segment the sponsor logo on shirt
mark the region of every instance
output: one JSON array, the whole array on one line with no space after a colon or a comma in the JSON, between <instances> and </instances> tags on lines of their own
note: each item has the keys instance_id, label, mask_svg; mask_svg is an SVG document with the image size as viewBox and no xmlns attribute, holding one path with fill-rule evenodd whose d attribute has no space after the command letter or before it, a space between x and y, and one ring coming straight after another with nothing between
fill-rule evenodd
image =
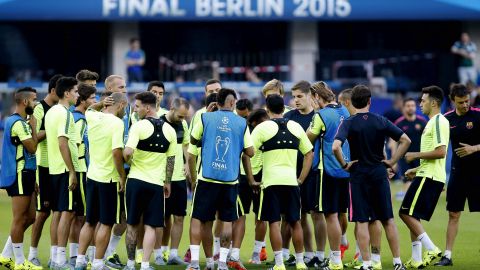
<instances>
[{"instance_id":1,"label":"sponsor logo on shirt","mask_svg":"<svg viewBox=\"0 0 480 270\"><path fill-rule=\"evenodd\" d=\"M467 122L466 125L467 130L468 129L472 129L473 127L473 122Z\"/></svg>"}]
</instances>

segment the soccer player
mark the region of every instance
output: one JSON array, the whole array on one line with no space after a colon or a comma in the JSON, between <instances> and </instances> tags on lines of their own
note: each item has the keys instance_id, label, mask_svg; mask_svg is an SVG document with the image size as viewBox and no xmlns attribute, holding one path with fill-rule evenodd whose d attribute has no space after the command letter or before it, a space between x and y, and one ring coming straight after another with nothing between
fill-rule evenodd
<instances>
[{"instance_id":1,"label":"soccer player","mask_svg":"<svg viewBox=\"0 0 480 270\"><path fill-rule=\"evenodd\" d=\"M340 92L338 96L338 103L339 103L347 109L350 115L352 115L356 114L356 110L352 103L351 98L353 89L352 91L351 87Z\"/></svg>"},{"instance_id":2,"label":"soccer player","mask_svg":"<svg viewBox=\"0 0 480 270\"><path fill-rule=\"evenodd\" d=\"M247 119L253 109L253 103L248 99L241 99L237 101L235 109L235 113L240 116L246 119Z\"/></svg>"},{"instance_id":3,"label":"soccer player","mask_svg":"<svg viewBox=\"0 0 480 270\"><path fill-rule=\"evenodd\" d=\"M349 174L343 170L333 154L332 150L332 146L336 132L341 121L348 118L350 116L347 109L335 102L335 95L324 82L316 82L310 88L312 94L319 105L320 111L314 115L311 126L307 134L311 142L315 142L320 135L320 153L314 153L320 156L321 163L320 167L318 207L319 211L324 213L327 225L327 230L330 247L330 258L328 268L334 270L343 269L343 265L341 259L341 249L340 249L342 234L339 218L339 213L346 213L348 207L349 195L348 182ZM351 161L348 142L346 141L342 147L343 155L347 162ZM328 266L324 263L325 268Z\"/></svg>"},{"instance_id":4,"label":"soccer player","mask_svg":"<svg viewBox=\"0 0 480 270\"><path fill-rule=\"evenodd\" d=\"M78 141L78 151L79 155L78 162L78 169L77 173L78 187L80 191L77 195L81 197L76 199L83 203L76 209L76 217L71 227L69 236L70 248L69 257L70 255L70 263L74 268L78 252L79 235L82 227L85 221L86 207L85 203L86 183L87 161L87 125L85 115L86 110L96 102L96 89L91 83L89 84L80 83L78 87L78 92L79 96L77 100L73 114Z\"/></svg>"},{"instance_id":5,"label":"soccer player","mask_svg":"<svg viewBox=\"0 0 480 270\"><path fill-rule=\"evenodd\" d=\"M391 198L387 172L387 167L392 167L406 151L411 143L408 136L392 123L382 116L369 112L371 97L371 92L366 86L358 85L353 88L351 101L356 110L356 114L345 120L339 126L332 148L336 158L343 169L350 172L350 206L349 211L350 221L356 222L356 237L363 260L363 264L360 269L373 269L369 251L370 235L368 226L369 222L380 220L385 230L392 251L394 270L405 269L401 261L397 227L394 222ZM399 142L398 149L389 161L384 159L384 142L386 137L390 137ZM342 144L348 139L351 161L346 163L343 155Z\"/></svg>"},{"instance_id":6,"label":"soccer player","mask_svg":"<svg viewBox=\"0 0 480 270\"><path fill-rule=\"evenodd\" d=\"M64 77L60 73L52 77L49 81L47 96L35 106L33 117L30 118L30 121L36 121L36 126L38 145L36 154L37 162L37 184L39 187L39 192L37 195L37 213L34 224L32 225L31 244L28 259L31 262L35 265L41 266L38 254L38 243L39 243L43 228L45 222L50 215L52 202L51 182L48 167L48 154L45 127L45 115L51 107L58 102L58 98L55 92L55 86L59 78ZM50 232L51 247L49 264L56 257L57 241L56 234L51 232L55 227L50 226Z\"/></svg>"},{"instance_id":7,"label":"soccer player","mask_svg":"<svg viewBox=\"0 0 480 270\"><path fill-rule=\"evenodd\" d=\"M185 172L189 170L183 161L188 159L188 151L189 138L188 125L185 119L188 115L190 106L188 102L183 97L174 99L168 112L160 117L160 118L174 128L176 135L176 144L175 165L172 178L171 189L171 196L165 200L165 226L162 239L162 246L168 246L169 241L171 241L169 254L167 264L171 265L186 264L178 255L178 248L183 232L184 217L186 216L187 200L187 184ZM163 260L162 250L156 250L155 260Z\"/></svg>"},{"instance_id":8,"label":"soccer player","mask_svg":"<svg viewBox=\"0 0 480 270\"><path fill-rule=\"evenodd\" d=\"M36 90L30 87L25 87L17 90L15 94L15 113L10 116L6 119L2 149L2 169L0 175L0 188L6 189L8 196L11 197L13 218L9 236L0 257L0 265L8 269L25 270L41 270L42 266L37 266L25 259L23 248L23 241L25 230L35 222L34 193L38 187L35 180L36 164L36 159L35 154L38 142L37 136L36 121L32 120L32 127L27 123L26 119L33 114L37 96ZM15 256L15 266L13 260L11 256Z\"/></svg>"},{"instance_id":9,"label":"soccer player","mask_svg":"<svg viewBox=\"0 0 480 270\"><path fill-rule=\"evenodd\" d=\"M273 94L266 97L267 109L271 120L259 124L252 133L255 149L263 152L263 167L261 199L258 219L269 222L271 243L275 256L275 265L269 269L276 270L285 269L282 251L282 237L280 229L281 216L290 226L292 230L292 237L296 255L296 270L308 269L303 260L303 234L300 219L301 204L299 187L306 179L311 167L313 158L312 146L302 127L296 122L283 118L284 102L280 95ZM298 178L296 174L297 150L300 150L304 156L302 171Z\"/></svg>"},{"instance_id":10,"label":"soccer player","mask_svg":"<svg viewBox=\"0 0 480 270\"><path fill-rule=\"evenodd\" d=\"M313 251L312 238L312 231L306 215L311 214L315 229L321 228L325 228L325 224L318 224L324 222L323 214L315 211L317 183L317 170L311 170L305 180L300 186L300 191L302 204L301 207L302 209L301 222L303 233L305 253L305 262L308 267L314 267L321 262L323 258L319 259ZM301 81L292 86L292 94L295 104L296 109L283 114L285 118L299 123L306 132L315 114L312 104L312 96L310 92L310 83L306 81ZM320 257L325 248L325 241L321 241L326 238L326 231L314 230L316 238L320 240L317 244L317 249ZM297 158L297 178L301 174L303 163L303 154L298 151Z\"/></svg>"},{"instance_id":11,"label":"soccer player","mask_svg":"<svg viewBox=\"0 0 480 270\"><path fill-rule=\"evenodd\" d=\"M80 71L76 74L76 78L79 83L84 84L95 87L98 80L99 80L99 76L98 73L88 70L85 69Z\"/></svg>"},{"instance_id":12,"label":"soccer player","mask_svg":"<svg viewBox=\"0 0 480 270\"><path fill-rule=\"evenodd\" d=\"M407 170L404 175L413 181L406 193L400 209L400 216L409 229L412 243L412 257L406 264L407 267L414 268L422 268L429 265L436 259L441 257L441 251L431 240L421 224L421 219L429 221L433 213L441 193L443 190L446 179L446 156L448 148L450 129L448 120L442 115L440 110L444 95L443 90L436 86L430 86L422 89L422 97L420 105L423 113L430 118L421 137L420 152L407 152L404 159L409 163L420 158L420 163L419 167ZM426 250L422 261L422 245Z\"/></svg>"},{"instance_id":13,"label":"soccer player","mask_svg":"<svg viewBox=\"0 0 480 270\"><path fill-rule=\"evenodd\" d=\"M67 262L66 249L71 224L75 216L75 213L82 204L79 193L78 182L76 173L79 169L78 164L78 148L77 143L79 139L75 130L75 124L73 116L69 110L70 106L75 105L78 97L78 93L77 80L72 77L62 77L57 82L55 90L59 100L58 104L50 108L45 116L45 127L48 153L49 171L51 176L53 197L52 202L52 211L57 213L56 219L52 220L51 226L55 228L50 232L56 234L58 243L56 258L53 258L53 266L59 269L69 269L73 267Z\"/></svg>"},{"instance_id":14,"label":"soccer player","mask_svg":"<svg viewBox=\"0 0 480 270\"><path fill-rule=\"evenodd\" d=\"M149 265L150 257L154 247L157 235L155 231L164 227L164 200L169 198L171 191L171 180L173 175L177 145L177 139L175 131L167 122L157 116L157 98L152 92L143 92L135 96L135 110L140 120L131 126L127 143L124 152L124 159L131 165L127 183L126 193L127 227L126 244L128 259L126 269L135 269L135 254L138 226L144 226L143 250L141 269L155 269ZM139 223L142 216L142 223Z\"/></svg>"},{"instance_id":15,"label":"soccer player","mask_svg":"<svg viewBox=\"0 0 480 270\"><path fill-rule=\"evenodd\" d=\"M475 192L479 190L480 184L477 174L471 170L480 164L480 109L470 107L470 97L468 89L463 84L454 84L450 90L450 98L455 106L455 110L444 114L450 124L450 137L453 148L455 152L452 157L450 178L448 182L447 191L447 211L449 211L449 219L446 236L446 249L442 258L435 266L453 266L452 251L459 224L459 220L467 199L470 212L480 212L480 199Z\"/></svg>"},{"instance_id":16,"label":"soccer player","mask_svg":"<svg viewBox=\"0 0 480 270\"><path fill-rule=\"evenodd\" d=\"M277 79L273 79L266 83L262 89L262 93L265 98L269 95L274 94L280 95L283 98L285 94L285 91L283 83L279 80ZM294 108L288 107L290 106L285 106L285 109L283 113L285 113L293 109Z\"/></svg>"},{"instance_id":17,"label":"soccer player","mask_svg":"<svg viewBox=\"0 0 480 270\"><path fill-rule=\"evenodd\" d=\"M160 106L163 100L165 93L165 87L162 81L152 81L150 82L149 82L147 87L147 91L152 93L156 96L157 100L156 108L157 112L157 116L159 117L165 114L165 113L169 111L165 109ZM132 112L131 120L133 125L134 124L140 120L137 113L136 112Z\"/></svg>"},{"instance_id":18,"label":"soccer player","mask_svg":"<svg viewBox=\"0 0 480 270\"><path fill-rule=\"evenodd\" d=\"M88 127L89 148L90 160L87 174L86 199L86 221L81 230L80 237L78 254L75 269L84 270L87 265L85 258L87 248L95 234L95 256L92 265L92 269L99 270L109 269L104 264L103 260L111 232L113 224L120 222L119 192L124 191L126 175L124 170L122 153L123 145L123 133L124 127L122 121L125 112L125 108L128 104L125 95L121 93L113 93L110 97L105 99L101 102L93 104L85 113ZM100 224L97 232L94 231L98 222ZM98 111L104 107L103 111Z\"/></svg>"},{"instance_id":19,"label":"soccer player","mask_svg":"<svg viewBox=\"0 0 480 270\"><path fill-rule=\"evenodd\" d=\"M190 238L191 262L187 270L199 269L199 245L202 238L202 226L206 226L206 222L212 222L215 218L215 214L218 210L218 219L223 222L222 237L218 266L220 270L228 269L226 262L230 244L232 229L232 222L238 219L237 208L237 198L238 194L237 179L239 174L240 158L243 151L242 161L245 168L250 169L250 158L254 153L249 131L245 119L234 114L233 111L237 97L234 90L223 88L218 92L217 103L219 111L201 114L201 120L196 123L191 133L191 145L196 145L198 141L202 140L202 148L201 153L202 157L200 170L198 174L198 184L196 169L196 151L189 151L189 158L193 166L189 162L189 167L192 186L195 190L192 209L192 216L190 228Z\"/></svg>"}]
</instances>

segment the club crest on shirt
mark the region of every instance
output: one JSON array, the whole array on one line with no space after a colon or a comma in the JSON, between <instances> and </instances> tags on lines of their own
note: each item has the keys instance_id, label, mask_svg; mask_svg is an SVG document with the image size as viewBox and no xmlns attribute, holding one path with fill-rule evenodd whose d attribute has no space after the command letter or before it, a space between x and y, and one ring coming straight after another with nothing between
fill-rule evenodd
<instances>
[{"instance_id":1,"label":"club crest on shirt","mask_svg":"<svg viewBox=\"0 0 480 270\"><path fill-rule=\"evenodd\" d=\"M420 130L421 129L421 125L417 123L415 126L416 131L417 130Z\"/></svg>"},{"instance_id":2,"label":"club crest on shirt","mask_svg":"<svg viewBox=\"0 0 480 270\"><path fill-rule=\"evenodd\" d=\"M368 115L364 115L363 118L365 120L367 120L368 119Z\"/></svg>"},{"instance_id":3,"label":"club crest on shirt","mask_svg":"<svg viewBox=\"0 0 480 270\"><path fill-rule=\"evenodd\" d=\"M468 129L472 129L473 127L473 122L467 122L466 125L467 130Z\"/></svg>"}]
</instances>

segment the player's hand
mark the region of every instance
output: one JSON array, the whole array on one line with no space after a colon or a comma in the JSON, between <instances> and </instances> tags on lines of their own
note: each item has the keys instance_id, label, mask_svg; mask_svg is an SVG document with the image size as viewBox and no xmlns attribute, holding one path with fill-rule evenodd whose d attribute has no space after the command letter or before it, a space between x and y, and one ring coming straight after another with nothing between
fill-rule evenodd
<instances>
[{"instance_id":1,"label":"player's hand","mask_svg":"<svg viewBox=\"0 0 480 270\"><path fill-rule=\"evenodd\" d=\"M165 199L170 197L171 193L171 184L169 183L164 183L164 197Z\"/></svg>"},{"instance_id":2,"label":"player's hand","mask_svg":"<svg viewBox=\"0 0 480 270\"><path fill-rule=\"evenodd\" d=\"M415 160L416 158L417 160L416 153L412 152L408 152L404 155L406 156L404 157L406 162L409 163Z\"/></svg>"},{"instance_id":3,"label":"player's hand","mask_svg":"<svg viewBox=\"0 0 480 270\"><path fill-rule=\"evenodd\" d=\"M124 192L125 190L126 181L125 177L120 176L118 191L119 192Z\"/></svg>"},{"instance_id":4,"label":"player's hand","mask_svg":"<svg viewBox=\"0 0 480 270\"><path fill-rule=\"evenodd\" d=\"M393 168L395 164L393 164L391 160L382 160L382 163L385 164L386 167L390 169L394 169Z\"/></svg>"},{"instance_id":5,"label":"player's hand","mask_svg":"<svg viewBox=\"0 0 480 270\"><path fill-rule=\"evenodd\" d=\"M29 121L30 125L32 129L32 130L36 130L37 123L37 119L32 115L31 114Z\"/></svg>"},{"instance_id":6,"label":"player's hand","mask_svg":"<svg viewBox=\"0 0 480 270\"><path fill-rule=\"evenodd\" d=\"M254 182L249 182L249 184L252 189L254 194L258 194L260 189L261 189L261 182L260 182L252 181Z\"/></svg>"},{"instance_id":7,"label":"player's hand","mask_svg":"<svg viewBox=\"0 0 480 270\"><path fill-rule=\"evenodd\" d=\"M39 193L39 186L36 182L35 184L35 189L34 189L36 197Z\"/></svg>"},{"instance_id":8,"label":"player's hand","mask_svg":"<svg viewBox=\"0 0 480 270\"><path fill-rule=\"evenodd\" d=\"M388 180L394 179L393 178L395 175L396 174L394 169L392 168L388 168L387 170L388 176Z\"/></svg>"},{"instance_id":9,"label":"player's hand","mask_svg":"<svg viewBox=\"0 0 480 270\"><path fill-rule=\"evenodd\" d=\"M350 171L350 170L353 165L354 164L358 162L358 160L356 160L348 162L346 168L343 169L346 171Z\"/></svg>"},{"instance_id":10,"label":"player's hand","mask_svg":"<svg viewBox=\"0 0 480 270\"><path fill-rule=\"evenodd\" d=\"M216 107L217 109L217 102L213 102L209 104L206 109L207 111L208 112L212 112Z\"/></svg>"},{"instance_id":11,"label":"player's hand","mask_svg":"<svg viewBox=\"0 0 480 270\"><path fill-rule=\"evenodd\" d=\"M297 178L297 182L299 186L302 185L305 180L304 178L304 180L298 179Z\"/></svg>"},{"instance_id":12,"label":"player's hand","mask_svg":"<svg viewBox=\"0 0 480 270\"><path fill-rule=\"evenodd\" d=\"M70 191L72 191L76 188L77 184L77 179L76 174L73 170L73 172L69 172L69 187L68 187Z\"/></svg>"},{"instance_id":13,"label":"player's hand","mask_svg":"<svg viewBox=\"0 0 480 270\"><path fill-rule=\"evenodd\" d=\"M456 149L455 148L455 153L460 157L464 157L470 155L474 153L478 150L476 146L469 145L464 143L458 143L462 146Z\"/></svg>"},{"instance_id":14,"label":"player's hand","mask_svg":"<svg viewBox=\"0 0 480 270\"><path fill-rule=\"evenodd\" d=\"M111 106L114 104L114 101L112 97L110 96L106 97L102 102L104 107Z\"/></svg>"},{"instance_id":15,"label":"player's hand","mask_svg":"<svg viewBox=\"0 0 480 270\"><path fill-rule=\"evenodd\" d=\"M414 178L415 178L416 174L416 169L410 169L406 171L404 175L406 175L404 176L411 180Z\"/></svg>"},{"instance_id":16,"label":"player's hand","mask_svg":"<svg viewBox=\"0 0 480 270\"><path fill-rule=\"evenodd\" d=\"M191 184L191 190L193 194L195 191L196 186L197 182L196 181L192 181Z\"/></svg>"}]
</instances>

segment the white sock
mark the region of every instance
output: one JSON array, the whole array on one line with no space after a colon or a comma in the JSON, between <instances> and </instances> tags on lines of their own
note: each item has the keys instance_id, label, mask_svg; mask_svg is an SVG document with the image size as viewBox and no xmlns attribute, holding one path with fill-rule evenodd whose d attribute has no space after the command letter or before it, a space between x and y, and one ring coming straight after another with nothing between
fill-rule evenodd
<instances>
[{"instance_id":1,"label":"white sock","mask_svg":"<svg viewBox=\"0 0 480 270\"><path fill-rule=\"evenodd\" d=\"M65 264L66 262L66 248L64 247L57 247L57 257L56 255L57 260L56 261L57 265L61 266Z\"/></svg>"},{"instance_id":2,"label":"white sock","mask_svg":"<svg viewBox=\"0 0 480 270\"><path fill-rule=\"evenodd\" d=\"M342 263L341 258L341 251L331 251L330 254L331 254L330 258L331 258L332 263L337 265Z\"/></svg>"},{"instance_id":3,"label":"white sock","mask_svg":"<svg viewBox=\"0 0 480 270\"><path fill-rule=\"evenodd\" d=\"M114 234L112 234L109 242L105 256L106 257L108 257L115 253L116 247L118 246L120 239L121 241L121 236L118 236Z\"/></svg>"},{"instance_id":4,"label":"white sock","mask_svg":"<svg viewBox=\"0 0 480 270\"><path fill-rule=\"evenodd\" d=\"M240 249L238 248L232 248L231 253L231 259L237 261L241 260L240 259Z\"/></svg>"},{"instance_id":5,"label":"white sock","mask_svg":"<svg viewBox=\"0 0 480 270\"><path fill-rule=\"evenodd\" d=\"M282 249L282 253L283 257L285 260L289 258L290 253L289 249L283 248Z\"/></svg>"},{"instance_id":6,"label":"white sock","mask_svg":"<svg viewBox=\"0 0 480 270\"><path fill-rule=\"evenodd\" d=\"M379 262L381 261L381 257L380 254L372 253L371 256L371 261L375 262Z\"/></svg>"},{"instance_id":7,"label":"white sock","mask_svg":"<svg viewBox=\"0 0 480 270\"><path fill-rule=\"evenodd\" d=\"M220 250L219 262L221 262L226 263L227 257L228 256L229 250L230 249L221 247Z\"/></svg>"},{"instance_id":8,"label":"white sock","mask_svg":"<svg viewBox=\"0 0 480 270\"><path fill-rule=\"evenodd\" d=\"M99 269L103 267L103 260L101 259L94 259L92 265L92 269Z\"/></svg>"},{"instance_id":9,"label":"white sock","mask_svg":"<svg viewBox=\"0 0 480 270\"><path fill-rule=\"evenodd\" d=\"M315 256L314 253L315 252L305 252L304 255L306 259L310 260Z\"/></svg>"},{"instance_id":10,"label":"white sock","mask_svg":"<svg viewBox=\"0 0 480 270\"><path fill-rule=\"evenodd\" d=\"M38 254L38 248L36 247L30 247L29 251L28 260L30 261L34 259L35 258L37 258Z\"/></svg>"},{"instance_id":11,"label":"white sock","mask_svg":"<svg viewBox=\"0 0 480 270\"><path fill-rule=\"evenodd\" d=\"M149 262L143 262L142 260L141 265L141 269L148 269L150 265L149 266Z\"/></svg>"},{"instance_id":12,"label":"white sock","mask_svg":"<svg viewBox=\"0 0 480 270\"><path fill-rule=\"evenodd\" d=\"M412 242L412 257L413 261L418 262L422 262L422 243L419 241L416 241Z\"/></svg>"},{"instance_id":13,"label":"white sock","mask_svg":"<svg viewBox=\"0 0 480 270\"><path fill-rule=\"evenodd\" d=\"M89 261L92 262L94 258L95 248L95 246L89 246L87 249L86 255L87 255Z\"/></svg>"},{"instance_id":14,"label":"white sock","mask_svg":"<svg viewBox=\"0 0 480 270\"><path fill-rule=\"evenodd\" d=\"M78 250L79 244L77 243L70 243L69 250L69 254L70 258L75 257L79 256L78 255Z\"/></svg>"},{"instance_id":15,"label":"white sock","mask_svg":"<svg viewBox=\"0 0 480 270\"><path fill-rule=\"evenodd\" d=\"M304 263L304 257L303 252L301 253L297 253L295 254L296 262L297 264L301 264Z\"/></svg>"},{"instance_id":16,"label":"white sock","mask_svg":"<svg viewBox=\"0 0 480 270\"><path fill-rule=\"evenodd\" d=\"M200 245L190 245L191 259L191 261L195 261L197 262L199 261L199 257Z\"/></svg>"},{"instance_id":17,"label":"white sock","mask_svg":"<svg viewBox=\"0 0 480 270\"><path fill-rule=\"evenodd\" d=\"M135 260L127 260L127 266L130 267L135 267Z\"/></svg>"},{"instance_id":18,"label":"white sock","mask_svg":"<svg viewBox=\"0 0 480 270\"><path fill-rule=\"evenodd\" d=\"M393 265L400 264L401 266L402 262L400 257L395 257L397 258L393 258Z\"/></svg>"},{"instance_id":19,"label":"white sock","mask_svg":"<svg viewBox=\"0 0 480 270\"><path fill-rule=\"evenodd\" d=\"M23 243L12 243L13 251L15 258L15 264L20 264L24 263L25 259L24 253L23 250Z\"/></svg>"},{"instance_id":20,"label":"white sock","mask_svg":"<svg viewBox=\"0 0 480 270\"><path fill-rule=\"evenodd\" d=\"M213 257L209 257L211 258L206 258L206 264L209 268L213 269L214 267L214 262L215 264Z\"/></svg>"},{"instance_id":21,"label":"white sock","mask_svg":"<svg viewBox=\"0 0 480 270\"><path fill-rule=\"evenodd\" d=\"M162 254L162 250L160 249L154 249L154 252L155 258L160 257L164 256Z\"/></svg>"},{"instance_id":22,"label":"white sock","mask_svg":"<svg viewBox=\"0 0 480 270\"><path fill-rule=\"evenodd\" d=\"M274 251L275 263L278 266L282 266L283 264L283 256L282 251Z\"/></svg>"},{"instance_id":23,"label":"white sock","mask_svg":"<svg viewBox=\"0 0 480 270\"><path fill-rule=\"evenodd\" d=\"M256 253L260 254L258 253L260 253L263 246L263 242L261 241L259 241L255 240L254 248L253 252Z\"/></svg>"},{"instance_id":24,"label":"white sock","mask_svg":"<svg viewBox=\"0 0 480 270\"><path fill-rule=\"evenodd\" d=\"M170 258L177 257L178 255L178 249L170 249L170 256L169 256Z\"/></svg>"},{"instance_id":25,"label":"white sock","mask_svg":"<svg viewBox=\"0 0 480 270\"><path fill-rule=\"evenodd\" d=\"M79 266L86 263L85 257L87 256L78 254L77 256L76 263L76 267L77 265Z\"/></svg>"},{"instance_id":26,"label":"white sock","mask_svg":"<svg viewBox=\"0 0 480 270\"><path fill-rule=\"evenodd\" d=\"M12 244L11 237L9 236L5 244L4 248L2 252L2 256L6 258L12 258L13 254L13 249Z\"/></svg>"},{"instance_id":27,"label":"white sock","mask_svg":"<svg viewBox=\"0 0 480 270\"><path fill-rule=\"evenodd\" d=\"M59 247L55 246L51 246L50 254L50 258L52 262L56 263L57 257L57 248Z\"/></svg>"},{"instance_id":28,"label":"white sock","mask_svg":"<svg viewBox=\"0 0 480 270\"><path fill-rule=\"evenodd\" d=\"M429 237L426 232L424 232L418 236L417 240L422 242L423 247L427 250L430 251L434 250L436 246L434 244Z\"/></svg>"},{"instance_id":29,"label":"white sock","mask_svg":"<svg viewBox=\"0 0 480 270\"><path fill-rule=\"evenodd\" d=\"M168 251L169 249L169 247L167 246L161 246L162 253Z\"/></svg>"},{"instance_id":30,"label":"white sock","mask_svg":"<svg viewBox=\"0 0 480 270\"><path fill-rule=\"evenodd\" d=\"M370 261L363 261L363 267L366 268L371 267L372 266L372 262Z\"/></svg>"},{"instance_id":31,"label":"white sock","mask_svg":"<svg viewBox=\"0 0 480 270\"><path fill-rule=\"evenodd\" d=\"M325 252L323 251L316 251L316 257L321 261L323 261L325 258Z\"/></svg>"},{"instance_id":32,"label":"white sock","mask_svg":"<svg viewBox=\"0 0 480 270\"><path fill-rule=\"evenodd\" d=\"M452 255L450 250L445 250L444 255L446 258L451 259L451 255Z\"/></svg>"},{"instance_id":33,"label":"white sock","mask_svg":"<svg viewBox=\"0 0 480 270\"><path fill-rule=\"evenodd\" d=\"M220 250L220 238L218 237L214 237L214 245L213 252L214 256L218 254Z\"/></svg>"},{"instance_id":34,"label":"white sock","mask_svg":"<svg viewBox=\"0 0 480 270\"><path fill-rule=\"evenodd\" d=\"M346 246L348 245L347 235L345 234L344 233L341 237L341 245Z\"/></svg>"}]
</instances>

